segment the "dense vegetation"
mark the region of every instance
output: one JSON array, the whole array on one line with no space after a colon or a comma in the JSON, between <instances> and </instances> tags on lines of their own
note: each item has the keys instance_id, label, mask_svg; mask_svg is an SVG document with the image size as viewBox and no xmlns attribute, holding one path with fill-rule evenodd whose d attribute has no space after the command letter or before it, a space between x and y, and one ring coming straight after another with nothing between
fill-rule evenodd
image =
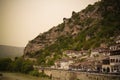
<instances>
[{"instance_id":1,"label":"dense vegetation","mask_svg":"<svg viewBox=\"0 0 120 80\"><path fill-rule=\"evenodd\" d=\"M14 61L13 61L9 58L0 58L0 71L14 72L22 73L27 74L29 74L33 76L42 77L49 77L46 75L42 72L40 73L36 70L34 70L33 66L33 62L29 61L30 60L25 60L22 58L21 57L19 58L16 57Z\"/></svg>"},{"instance_id":2,"label":"dense vegetation","mask_svg":"<svg viewBox=\"0 0 120 80\"><path fill-rule=\"evenodd\" d=\"M32 62L28 61L29 60L25 60L22 58L16 58L15 61L13 61L9 58L1 58L0 61L0 71L8 71L15 72L28 73L33 70L33 67Z\"/></svg>"}]
</instances>

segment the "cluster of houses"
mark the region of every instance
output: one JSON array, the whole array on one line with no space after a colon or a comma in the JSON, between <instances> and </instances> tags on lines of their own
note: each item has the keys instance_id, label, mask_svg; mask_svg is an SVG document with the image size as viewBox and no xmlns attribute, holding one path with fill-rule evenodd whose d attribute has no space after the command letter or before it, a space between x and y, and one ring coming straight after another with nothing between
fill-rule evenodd
<instances>
[{"instance_id":1,"label":"cluster of houses","mask_svg":"<svg viewBox=\"0 0 120 80\"><path fill-rule=\"evenodd\" d=\"M64 59L64 58L55 62L54 68L59 69L70 70L74 70L89 71L94 71L106 73L120 73L120 37L117 41L116 39L116 44L112 46L108 47L110 48L104 47L97 48L93 50L92 49L90 53L92 54L88 55L89 52L85 50L79 51L68 50L64 52L63 51L63 55L65 55L68 57ZM76 59L82 59L77 61L76 60ZM97 57L97 59L94 58ZM99 57L100 56L102 57Z\"/></svg>"},{"instance_id":2,"label":"cluster of houses","mask_svg":"<svg viewBox=\"0 0 120 80\"><path fill-rule=\"evenodd\" d=\"M116 44L112 46L110 46L110 53L109 57L103 60L102 71L102 72L113 73L120 73L120 39L118 39L117 41L116 39Z\"/></svg>"}]
</instances>

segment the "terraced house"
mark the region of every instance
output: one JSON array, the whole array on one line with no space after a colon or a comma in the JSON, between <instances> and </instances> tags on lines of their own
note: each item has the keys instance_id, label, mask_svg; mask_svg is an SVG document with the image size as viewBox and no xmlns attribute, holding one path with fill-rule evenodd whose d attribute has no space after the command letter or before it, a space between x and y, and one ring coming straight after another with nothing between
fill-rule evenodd
<instances>
[{"instance_id":1,"label":"terraced house","mask_svg":"<svg viewBox=\"0 0 120 80\"><path fill-rule=\"evenodd\" d=\"M118 72L120 73L120 35L118 40L116 40L116 44L115 45L110 47L110 72L113 73L117 73L115 72L119 73Z\"/></svg>"}]
</instances>

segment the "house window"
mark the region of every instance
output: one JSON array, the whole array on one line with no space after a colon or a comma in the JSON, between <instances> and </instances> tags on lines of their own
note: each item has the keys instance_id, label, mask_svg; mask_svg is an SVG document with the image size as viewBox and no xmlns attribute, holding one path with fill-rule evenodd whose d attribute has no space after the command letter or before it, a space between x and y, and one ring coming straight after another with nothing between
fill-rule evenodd
<instances>
[{"instance_id":1,"label":"house window","mask_svg":"<svg viewBox=\"0 0 120 80\"><path fill-rule=\"evenodd\" d=\"M115 59L113 59L113 62L115 62Z\"/></svg>"},{"instance_id":2,"label":"house window","mask_svg":"<svg viewBox=\"0 0 120 80\"><path fill-rule=\"evenodd\" d=\"M118 63L118 59L116 59L116 63Z\"/></svg>"},{"instance_id":3,"label":"house window","mask_svg":"<svg viewBox=\"0 0 120 80\"><path fill-rule=\"evenodd\" d=\"M111 63L113 62L113 59L110 59Z\"/></svg>"}]
</instances>

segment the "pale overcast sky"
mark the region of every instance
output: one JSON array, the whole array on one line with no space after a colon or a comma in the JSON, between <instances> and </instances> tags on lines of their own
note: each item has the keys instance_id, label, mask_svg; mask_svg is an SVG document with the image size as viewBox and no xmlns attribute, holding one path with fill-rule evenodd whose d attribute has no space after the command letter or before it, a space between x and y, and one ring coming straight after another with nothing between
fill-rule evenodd
<instances>
[{"instance_id":1,"label":"pale overcast sky","mask_svg":"<svg viewBox=\"0 0 120 80\"><path fill-rule=\"evenodd\" d=\"M34 39L38 34L48 30L54 26L58 25L59 23L63 22L63 18L65 17L67 18L71 17L72 11L76 11L76 12L80 11L85 8L88 4L92 4L99 0L0 0L0 45L6 45L19 46L24 47L28 42L30 40Z\"/></svg>"}]
</instances>

